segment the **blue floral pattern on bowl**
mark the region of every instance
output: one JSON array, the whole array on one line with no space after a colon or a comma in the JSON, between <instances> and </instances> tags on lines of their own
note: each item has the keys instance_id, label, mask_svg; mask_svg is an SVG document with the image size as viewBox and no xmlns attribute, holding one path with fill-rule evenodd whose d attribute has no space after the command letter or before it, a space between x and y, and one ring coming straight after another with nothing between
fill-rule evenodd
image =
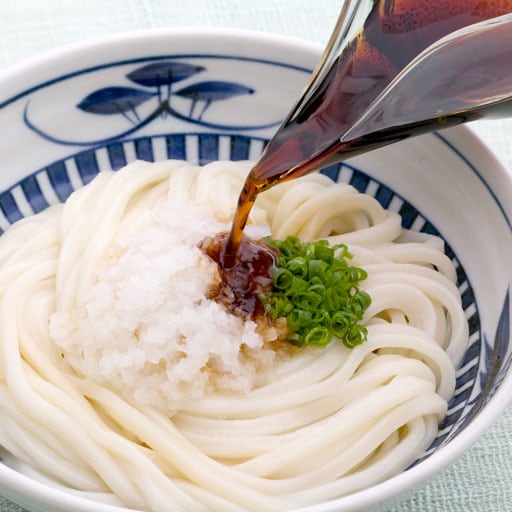
<instances>
[{"instance_id":1,"label":"blue floral pattern on bowl","mask_svg":"<svg viewBox=\"0 0 512 512\"><path fill-rule=\"evenodd\" d=\"M229 100L241 95L253 95L256 91L253 87L238 82L208 79L196 81L196 75L208 71L204 65L186 63L176 59L150 62L127 72L124 77L138 86L112 85L93 90L78 102L76 108L88 114L100 116L122 116L130 126L126 129L101 139L79 140L66 139L65 135L52 134L30 117L30 98L26 103L23 114L23 123L32 131L50 142L66 145L90 146L107 143L133 135L158 118L179 120L194 125L217 130L242 131L275 128L280 124L281 119L261 124L227 124L221 120L208 120L204 118L207 111L214 103ZM186 112L175 107L173 101L177 96L188 103ZM143 116L139 114L138 107L151 102L152 106L150 111ZM187 81L189 85L176 89L175 83Z\"/></svg>"}]
</instances>

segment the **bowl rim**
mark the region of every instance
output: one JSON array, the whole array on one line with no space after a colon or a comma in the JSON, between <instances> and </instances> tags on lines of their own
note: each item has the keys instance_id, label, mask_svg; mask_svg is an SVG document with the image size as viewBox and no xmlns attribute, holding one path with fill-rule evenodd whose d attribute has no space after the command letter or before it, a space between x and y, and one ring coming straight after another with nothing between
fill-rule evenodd
<instances>
[{"instance_id":1,"label":"bowl rim","mask_svg":"<svg viewBox=\"0 0 512 512\"><path fill-rule=\"evenodd\" d=\"M304 54L319 60L323 48L321 44L286 35L246 29L192 26L128 31L80 40L50 49L25 59L0 71L0 91L6 83L12 87L23 82L20 77L35 75L34 70L47 68L50 63L58 69L76 59L77 55L89 53L130 43L179 39L195 39L199 38L231 44L236 41L274 48L296 55L298 61L304 61ZM439 448L429 457L414 467L367 489L321 504L298 509L304 511L326 512L334 508L340 512L347 512L377 504L382 501L397 497L401 494L418 487L451 464L479 440L512 401L512 372L509 372L493 396L472 421L470 428L466 428L446 445ZM0 461L0 488L7 497L17 501L11 490L50 505L92 512L129 511L125 508L95 502L43 483L12 468ZM512 176L488 146L469 127L459 126L450 130L457 140L461 139L492 164L489 168L512 189ZM7 104L0 98L0 109ZM238 52L236 46L231 53Z\"/></svg>"}]
</instances>

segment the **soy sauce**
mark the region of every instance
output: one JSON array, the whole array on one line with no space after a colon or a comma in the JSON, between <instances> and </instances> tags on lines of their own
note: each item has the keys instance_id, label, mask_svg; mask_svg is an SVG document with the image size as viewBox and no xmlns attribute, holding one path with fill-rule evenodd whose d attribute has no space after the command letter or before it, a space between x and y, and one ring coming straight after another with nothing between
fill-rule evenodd
<instances>
[{"instance_id":1,"label":"soy sauce","mask_svg":"<svg viewBox=\"0 0 512 512\"><path fill-rule=\"evenodd\" d=\"M372 123L376 118L369 119L366 127L364 123L351 135L350 129L359 117L402 69L418 54L445 35L472 24L512 12L512 0L377 0L367 18L363 28L348 45L330 69L329 74L311 96L299 116L291 116L283 124L267 146L262 156L251 171L242 189L229 238L224 238L222 266L232 267L237 264L239 248L243 239L243 231L249 214L258 194L271 186L306 174L347 158L403 138L471 120L486 113L482 110L471 118L462 110L449 116L440 115L421 122L412 121L400 127L383 125L377 130ZM428 88L428 76L420 76L426 83L404 83L404 101L409 102L409 111L434 110L440 95L416 96L417 87ZM512 34L505 30L495 36L499 38L498 44L508 49L511 45ZM487 89L479 92L491 98L494 86L490 78ZM457 67L460 60L454 58L453 62L443 64ZM384 108L376 117L386 116L389 112ZM491 75L493 62L489 63ZM472 57L465 54L466 61ZM462 56L465 50L461 47Z\"/></svg>"},{"instance_id":2,"label":"soy sauce","mask_svg":"<svg viewBox=\"0 0 512 512\"><path fill-rule=\"evenodd\" d=\"M219 269L221 280L218 285L211 290L207 297L225 306L227 310L240 317L248 317L252 319L262 319L265 314L263 303L259 298L261 294L268 296L272 287L272 275L278 254L276 249L263 241L255 241L247 237L243 236L239 243L235 258L231 260L226 259L225 250L229 233L221 233L212 238L207 238L201 243L200 248L219 265Z\"/></svg>"}]
</instances>

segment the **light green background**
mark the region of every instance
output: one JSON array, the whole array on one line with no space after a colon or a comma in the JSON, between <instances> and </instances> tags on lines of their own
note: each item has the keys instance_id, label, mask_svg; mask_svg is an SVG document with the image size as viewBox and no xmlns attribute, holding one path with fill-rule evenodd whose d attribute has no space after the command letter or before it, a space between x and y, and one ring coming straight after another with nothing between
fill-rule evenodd
<instances>
[{"instance_id":1,"label":"light green background","mask_svg":"<svg viewBox=\"0 0 512 512\"><path fill-rule=\"evenodd\" d=\"M0 70L47 49L86 38L117 32L149 28L189 26L206 26L244 28L284 34L322 43L326 42L341 4L340 0L80 0L0 0ZM510 407L474 447L412 498L393 510L393 512L492 512L512 511L512 408ZM483 138L512 173L512 120L472 123L472 128ZM22 509L0 497L0 512L22 512Z\"/></svg>"}]
</instances>

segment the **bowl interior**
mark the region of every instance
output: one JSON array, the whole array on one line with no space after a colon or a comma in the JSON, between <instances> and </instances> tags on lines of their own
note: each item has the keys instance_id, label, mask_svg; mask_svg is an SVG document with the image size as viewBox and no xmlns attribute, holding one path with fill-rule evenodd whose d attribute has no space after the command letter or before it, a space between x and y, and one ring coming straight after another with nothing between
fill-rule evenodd
<instances>
[{"instance_id":1,"label":"bowl interior","mask_svg":"<svg viewBox=\"0 0 512 512\"><path fill-rule=\"evenodd\" d=\"M136 159L151 161L174 158L202 164L215 160L255 160L307 80L320 52L318 47L296 41L251 33L204 31L159 31L121 36L60 51L10 71L0 82L0 89L10 94L0 99L0 122L9 129L0 140L0 229L5 230L12 222L66 199L72 191L89 182L100 170L115 170ZM457 387L447 414L431 447L405 472L426 477L468 447L505 405L505 394L511 387L510 303L509 293L512 271L506 254L512 254L510 183L505 171L467 129L456 129L409 140L322 170L335 181L344 181L377 198L384 207L401 213L404 228L435 234L445 239L447 255L456 263L459 287L470 328L470 344L457 375ZM375 503L380 493L365 492L358 505ZM479 425L471 435L463 434L469 423ZM335 510L346 509L340 499ZM450 452L440 449L453 446Z\"/></svg>"}]
</instances>

